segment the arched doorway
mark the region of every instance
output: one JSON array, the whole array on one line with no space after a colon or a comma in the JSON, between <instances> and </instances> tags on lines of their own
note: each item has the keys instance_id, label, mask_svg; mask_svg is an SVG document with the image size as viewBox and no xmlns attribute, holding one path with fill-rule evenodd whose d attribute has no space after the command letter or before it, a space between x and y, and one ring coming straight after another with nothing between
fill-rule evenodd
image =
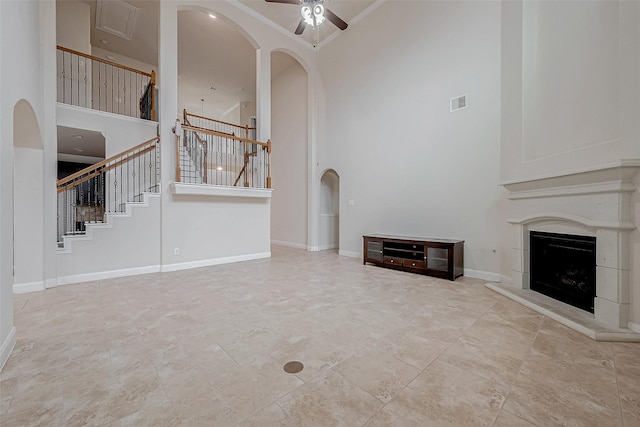
<instances>
[{"instance_id":1,"label":"arched doorway","mask_svg":"<svg viewBox=\"0 0 640 427\"><path fill-rule=\"evenodd\" d=\"M44 166L44 155L42 139L38 122L31 105L25 100L21 100L14 106L13 117L13 143L14 151L13 174L14 181L13 186L14 216L13 227L14 239L13 286L14 292L28 292L44 289L44 178L43 172Z\"/></svg>"},{"instance_id":2,"label":"arched doorway","mask_svg":"<svg viewBox=\"0 0 640 427\"><path fill-rule=\"evenodd\" d=\"M319 250L339 249L339 209L340 205L339 184L339 176L335 170L329 169L323 173L320 182L320 204L319 227Z\"/></svg>"}]
</instances>

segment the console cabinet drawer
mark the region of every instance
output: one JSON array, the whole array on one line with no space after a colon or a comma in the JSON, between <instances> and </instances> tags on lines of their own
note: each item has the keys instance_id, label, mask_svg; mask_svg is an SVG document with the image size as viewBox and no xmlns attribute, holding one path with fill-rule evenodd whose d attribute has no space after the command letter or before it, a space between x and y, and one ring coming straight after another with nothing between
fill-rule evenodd
<instances>
[{"instance_id":1,"label":"console cabinet drawer","mask_svg":"<svg viewBox=\"0 0 640 427\"><path fill-rule=\"evenodd\" d=\"M424 269L425 267L425 261L407 259L403 259L403 266L409 268L420 269Z\"/></svg>"},{"instance_id":2,"label":"console cabinet drawer","mask_svg":"<svg viewBox=\"0 0 640 427\"><path fill-rule=\"evenodd\" d=\"M396 265L401 266L403 265L403 259L401 258L386 256L383 259L384 264Z\"/></svg>"}]
</instances>

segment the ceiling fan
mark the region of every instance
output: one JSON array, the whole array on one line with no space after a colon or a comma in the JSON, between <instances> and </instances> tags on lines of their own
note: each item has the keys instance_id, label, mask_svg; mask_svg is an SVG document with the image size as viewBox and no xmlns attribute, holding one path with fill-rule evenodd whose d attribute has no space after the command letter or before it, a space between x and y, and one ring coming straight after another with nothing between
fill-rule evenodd
<instances>
[{"instance_id":1,"label":"ceiling fan","mask_svg":"<svg viewBox=\"0 0 640 427\"><path fill-rule=\"evenodd\" d=\"M324 7L324 3L329 0L264 0L267 2L275 3L292 4L301 6L302 19L294 32L297 36L302 34L307 25L317 26L323 22L325 18L335 25L341 30L345 30L348 26L348 24L328 9Z\"/></svg>"}]
</instances>

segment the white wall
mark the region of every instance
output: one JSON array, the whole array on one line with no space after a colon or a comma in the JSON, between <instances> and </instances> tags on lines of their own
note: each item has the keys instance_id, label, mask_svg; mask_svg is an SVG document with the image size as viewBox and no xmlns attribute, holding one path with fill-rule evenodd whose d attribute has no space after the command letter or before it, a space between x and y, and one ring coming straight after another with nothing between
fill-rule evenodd
<instances>
[{"instance_id":1,"label":"white wall","mask_svg":"<svg viewBox=\"0 0 640 427\"><path fill-rule=\"evenodd\" d=\"M51 145L55 146L55 134L46 134L41 130L51 128L47 120L51 119L44 97L49 91L43 88L44 73L54 69L48 61L46 52L54 53L55 27L40 23L44 16L55 17L55 5L51 2L19 1L2 1L0 5L0 46L3 56L0 67L0 175L0 366L6 361L15 341L13 321L13 281L12 268L14 252L13 241L14 215L13 186L14 141L19 141L20 136L14 132L14 109L19 102L26 104L30 112L28 120L29 127L37 129L37 133L44 139L38 143L47 153L51 153ZM45 249L41 246L31 248L35 263L42 267ZM48 215L55 215L50 206L45 204L36 221L45 222ZM45 159L43 175L49 176L51 163ZM52 234L45 231L44 244L55 248L55 241L50 242L46 239ZM26 118L21 113L18 121Z\"/></svg>"},{"instance_id":2,"label":"white wall","mask_svg":"<svg viewBox=\"0 0 640 427\"><path fill-rule=\"evenodd\" d=\"M266 257L270 255L269 236L269 224L270 198L245 198L209 196L174 195L169 192L163 197L171 202L171 226L163 228L163 240L171 242L170 246L163 245L163 270L167 271L214 264L218 262ZM179 254L174 254L177 247Z\"/></svg>"},{"instance_id":3,"label":"white wall","mask_svg":"<svg viewBox=\"0 0 640 427\"><path fill-rule=\"evenodd\" d=\"M105 155L107 158L157 136L158 123L154 122L78 107L57 103L57 125L100 132L105 136ZM166 143L171 144L173 140Z\"/></svg>"},{"instance_id":4,"label":"white wall","mask_svg":"<svg viewBox=\"0 0 640 427\"><path fill-rule=\"evenodd\" d=\"M220 116L219 120L229 123L236 124L241 124L240 103L236 103L230 108L226 111Z\"/></svg>"},{"instance_id":5,"label":"white wall","mask_svg":"<svg viewBox=\"0 0 640 427\"><path fill-rule=\"evenodd\" d=\"M13 325L13 306L12 273L13 247L12 239L13 217L13 200L11 192L13 188L12 177L12 149L13 145L11 133L4 131L4 126L7 121L6 117L12 114L12 105L4 101L4 90L5 83L2 62L0 62L0 371L4 365L15 345L15 329ZM6 37L3 25L0 28L0 48L4 50ZM4 7L0 2L0 25L4 23Z\"/></svg>"},{"instance_id":6,"label":"white wall","mask_svg":"<svg viewBox=\"0 0 640 427\"><path fill-rule=\"evenodd\" d=\"M339 190L339 178L331 169L322 175L320 190L320 194L319 243L320 250L327 249L334 249L338 247L339 237L339 209L340 205Z\"/></svg>"},{"instance_id":7,"label":"white wall","mask_svg":"<svg viewBox=\"0 0 640 427\"><path fill-rule=\"evenodd\" d=\"M102 48L98 46L91 46L91 55L99 58L114 62L132 68L149 73L153 71L158 72L157 67L150 64L145 63L132 58L127 57L123 55L117 54L107 49ZM111 59L107 58L107 54L108 55L116 59Z\"/></svg>"},{"instance_id":8,"label":"white wall","mask_svg":"<svg viewBox=\"0 0 640 427\"><path fill-rule=\"evenodd\" d=\"M14 152L14 208L15 212L14 225L14 286L29 286L33 289L44 290L43 251L44 222L42 213L43 209L44 192L43 181L43 152L42 147L36 149L15 147ZM39 134L37 143L41 145Z\"/></svg>"},{"instance_id":9,"label":"white wall","mask_svg":"<svg viewBox=\"0 0 640 427\"><path fill-rule=\"evenodd\" d=\"M601 2L532 2L510 1L502 5L502 61L501 180L508 181L544 176L630 158L640 158L640 120L640 101L637 96L640 91L640 15L638 2L619 1Z\"/></svg>"},{"instance_id":10,"label":"white wall","mask_svg":"<svg viewBox=\"0 0 640 427\"><path fill-rule=\"evenodd\" d=\"M272 168L272 184L273 188L271 228L273 241L299 247L307 248L308 198L307 182L308 174L307 107L308 103L307 86L307 72L296 62L272 80L271 94L272 134L273 147L271 156Z\"/></svg>"},{"instance_id":11,"label":"white wall","mask_svg":"<svg viewBox=\"0 0 640 427\"><path fill-rule=\"evenodd\" d=\"M256 116L256 106L255 102L247 101L240 103L240 120L239 124L246 126L246 125L251 126L251 118Z\"/></svg>"},{"instance_id":12,"label":"white wall","mask_svg":"<svg viewBox=\"0 0 640 427\"><path fill-rule=\"evenodd\" d=\"M640 53L640 3L627 1L593 2L557 2L509 1L502 4L502 53L501 81L502 102L501 125L501 181L508 182L555 175L628 159L640 158ZM631 234L631 320L640 331L640 232L636 229ZM636 226L640 226L640 205L636 190L631 207ZM636 177L637 189L640 178Z\"/></svg>"},{"instance_id":13,"label":"white wall","mask_svg":"<svg viewBox=\"0 0 640 427\"><path fill-rule=\"evenodd\" d=\"M325 147L319 153L320 170L333 167L340 176L341 189L340 226L340 253L361 256L363 233L379 233L465 239L465 266L468 274L492 277L500 271L500 234L505 217L501 207L501 191L498 187L500 121L500 2L422 2L396 1L384 4L320 51L321 74L325 93L323 136L318 145ZM467 93L469 108L449 113L449 99ZM355 202L355 206L346 206L349 199Z\"/></svg>"},{"instance_id":14,"label":"white wall","mask_svg":"<svg viewBox=\"0 0 640 427\"><path fill-rule=\"evenodd\" d=\"M147 205L131 205L126 214L112 215L108 222L109 229L103 225L95 226L88 225L87 235L80 238L73 237L65 241L65 246L69 251L57 254L59 284L75 283L100 278L113 277L160 270L160 243L161 239L160 226L160 195L151 195L146 198Z\"/></svg>"},{"instance_id":15,"label":"white wall","mask_svg":"<svg viewBox=\"0 0 640 427\"><path fill-rule=\"evenodd\" d=\"M89 4L83 2L69 1L55 1L56 11L56 41L58 45L87 54L91 54L90 35L90 8Z\"/></svg>"}]
</instances>

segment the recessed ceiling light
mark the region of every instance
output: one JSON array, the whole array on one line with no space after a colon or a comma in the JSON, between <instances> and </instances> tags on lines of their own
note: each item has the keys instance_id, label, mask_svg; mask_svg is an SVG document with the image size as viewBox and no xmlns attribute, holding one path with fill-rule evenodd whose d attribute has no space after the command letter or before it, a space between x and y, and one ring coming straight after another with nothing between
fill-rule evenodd
<instances>
[{"instance_id":1,"label":"recessed ceiling light","mask_svg":"<svg viewBox=\"0 0 640 427\"><path fill-rule=\"evenodd\" d=\"M218 166L217 169L218 171L222 171L224 169L220 166Z\"/></svg>"},{"instance_id":2,"label":"recessed ceiling light","mask_svg":"<svg viewBox=\"0 0 640 427\"><path fill-rule=\"evenodd\" d=\"M79 148L75 148L73 149L77 152L83 152L84 150Z\"/></svg>"},{"instance_id":3,"label":"recessed ceiling light","mask_svg":"<svg viewBox=\"0 0 640 427\"><path fill-rule=\"evenodd\" d=\"M101 43L106 45L108 43L107 40L101 39L100 41Z\"/></svg>"},{"instance_id":4,"label":"recessed ceiling light","mask_svg":"<svg viewBox=\"0 0 640 427\"><path fill-rule=\"evenodd\" d=\"M210 13L209 16L210 18L215 19L217 18L214 14Z\"/></svg>"},{"instance_id":5,"label":"recessed ceiling light","mask_svg":"<svg viewBox=\"0 0 640 427\"><path fill-rule=\"evenodd\" d=\"M113 61L117 58L115 56L108 54L107 53L106 58L112 61Z\"/></svg>"},{"instance_id":6,"label":"recessed ceiling light","mask_svg":"<svg viewBox=\"0 0 640 427\"><path fill-rule=\"evenodd\" d=\"M245 90L244 87L239 87L238 90L240 91L244 91Z\"/></svg>"},{"instance_id":7,"label":"recessed ceiling light","mask_svg":"<svg viewBox=\"0 0 640 427\"><path fill-rule=\"evenodd\" d=\"M71 136L74 138L78 139L82 139L83 137L83 135L77 134L72 134Z\"/></svg>"}]
</instances>

